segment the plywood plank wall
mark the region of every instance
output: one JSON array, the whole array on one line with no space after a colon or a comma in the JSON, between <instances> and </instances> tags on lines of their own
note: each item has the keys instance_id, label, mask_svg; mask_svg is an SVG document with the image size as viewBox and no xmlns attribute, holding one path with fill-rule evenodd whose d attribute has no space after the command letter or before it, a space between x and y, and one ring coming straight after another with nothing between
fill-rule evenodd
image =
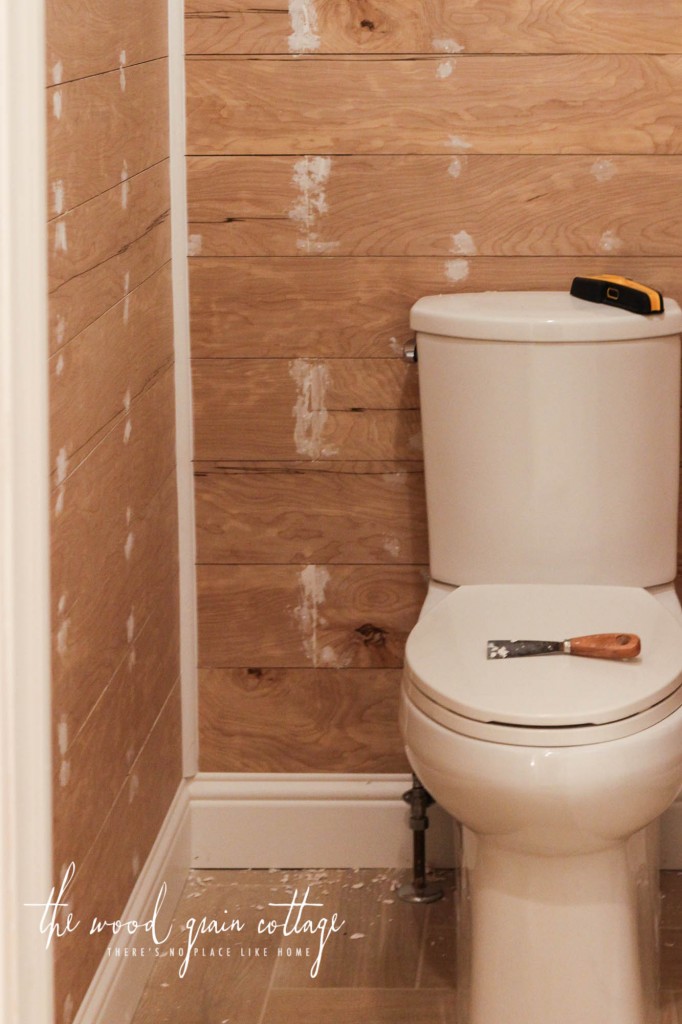
<instances>
[{"instance_id":1,"label":"plywood plank wall","mask_svg":"<svg viewBox=\"0 0 682 1024\"><path fill-rule=\"evenodd\" d=\"M677 197L682 173L682 20L676 0L648 6L639 0L452 0L375 2L371 0L266 0L256 8L241 0L186 0L190 275L194 368L201 691L201 767L221 771L385 771L405 769L397 727L397 701L403 645L425 592L427 559L416 371L400 362L401 345L410 338L408 308L420 295L443 291L539 288L566 290L575 273L617 272L641 279L682 300L682 225Z\"/></svg>"},{"instance_id":2,"label":"plywood plank wall","mask_svg":"<svg viewBox=\"0 0 682 1024\"><path fill-rule=\"evenodd\" d=\"M85 923L73 934L56 940L56 1024L72 1022L109 937L87 934L93 917L115 921L121 914L180 780L177 528L175 470L172 294L169 231L167 23L165 2L47 0L47 49L48 197L50 213L50 400L51 404L54 781L54 871L58 883L70 861L77 867L68 895L70 913Z\"/></svg>"}]
</instances>

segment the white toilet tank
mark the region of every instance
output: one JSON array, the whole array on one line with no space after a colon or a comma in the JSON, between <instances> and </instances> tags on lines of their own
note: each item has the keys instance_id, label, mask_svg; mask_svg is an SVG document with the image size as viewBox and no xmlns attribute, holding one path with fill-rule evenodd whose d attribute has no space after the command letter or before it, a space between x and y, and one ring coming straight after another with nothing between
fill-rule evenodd
<instances>
[{"instance_id":1,"label":"white toilet tank","mask_svg":"<svg viewBox=\"0 0 682 1024\"><path fill-rule=\"evenodd\" d=\"M665 299L665 314L645 316L581 300L562 292L488 292L431 296L419 300L412 309L411 324L416 329L432 578L449 584L504 583L580 583L649 587L675 578L679 463L680 341L682 313L676 302Z\"/></svg>"}]
</instances>

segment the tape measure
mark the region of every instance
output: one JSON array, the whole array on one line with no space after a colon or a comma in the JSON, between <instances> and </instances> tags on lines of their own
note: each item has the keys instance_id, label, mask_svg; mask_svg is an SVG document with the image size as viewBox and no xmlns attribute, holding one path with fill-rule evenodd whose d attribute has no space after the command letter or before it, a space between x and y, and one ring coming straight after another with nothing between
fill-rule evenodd
<instances>
[{"instance_id":1,"label":"tape measure","mask_svg":"<svg viewBox=\"0 0 682 1024\"><path fill-rule=\"evenodd\" d=\"M660 314L664 312L663 296L659 291L625 277L614 275L594 275L596 276L574 277L569 294L584 300L614 306L642 315Z\"/></svg>"}]
</instances>

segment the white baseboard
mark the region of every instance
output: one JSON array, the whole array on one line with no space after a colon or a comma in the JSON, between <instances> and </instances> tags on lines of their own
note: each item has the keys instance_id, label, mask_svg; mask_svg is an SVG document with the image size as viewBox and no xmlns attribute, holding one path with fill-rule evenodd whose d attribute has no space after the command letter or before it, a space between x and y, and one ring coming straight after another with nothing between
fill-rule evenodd
<instances>
[{"instance_id":1,"label":"white baseboard","mask_svg":"<svg viewBox=\"0 0 682 1024\"><path fill-rule=\"evenodd\" d=\"M122 916L122 920L148 921L150 917L163 882L167 884L167 893L158 918L158 935L164 935L170 926L181 893L186 881L191 859L190 813L187 786L183 780L179 788ZM116 957L107 953L103 958L74 1020L74 1024L127 1024L132 1019L154 963L153 957L133 958ZM110 944L110 949L135 945L135 936L124 936L122 931Z\"/></svg>"},{"instance_id":2,"label":"white baseboard","mask_svg":"<svg viewBox=\"0 0 682 1024\"><path fill-rule=\"evenodd\" d=\"M192 868L349 867L409 867L412 863L412 833L408 827L409 809L400 797L412 785L409 775L259 775L199 773L189 784L192 828ZM453 832L451 820L435 806L429 810L430 827L427 832L427 862L437 868L453 864Z\"/></svg>"}]
</instances>

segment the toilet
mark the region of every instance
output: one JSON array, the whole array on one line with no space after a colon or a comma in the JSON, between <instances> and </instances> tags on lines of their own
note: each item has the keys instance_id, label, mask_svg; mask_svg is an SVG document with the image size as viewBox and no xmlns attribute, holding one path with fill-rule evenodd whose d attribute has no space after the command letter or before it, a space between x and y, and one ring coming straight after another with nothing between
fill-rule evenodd
<instances>
[{"instance_id":1,"label":"toilet","mask_svg":"<svg viewBox=\"0 0 682 1024\"><path fill-rule=\"evenodd\" d=\"M421 399L431 578L422 613L407 642L401 693L400 725L410 765L437 802L455 819L458 845L457 928L458 1024L656 1024L658 1020L658 820L682 789L682 610L675 593L679 460L681 310L667 298L664 314L644 316L555 292L488 292L422 297L412 309ZM638 633L642 654L627 662L564 655L486 659L486 643L498 639L562 640L591 633Z\"/></svg>"}]
</instances>

